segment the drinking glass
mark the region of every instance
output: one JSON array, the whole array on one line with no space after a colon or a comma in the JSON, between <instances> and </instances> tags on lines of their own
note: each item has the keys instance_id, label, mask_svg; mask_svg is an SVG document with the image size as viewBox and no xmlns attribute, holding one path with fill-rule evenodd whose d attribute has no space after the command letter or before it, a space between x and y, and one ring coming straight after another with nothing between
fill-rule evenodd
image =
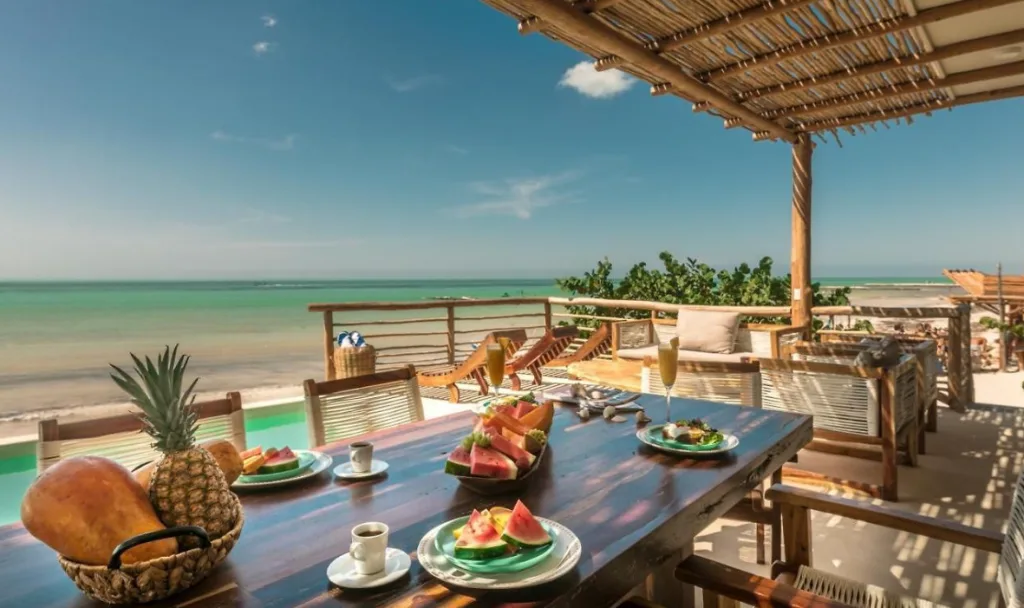
<instances>
[{"instance_id":1,"label":"drinking glass","mask_svg":"<svg viewBox=\"0 0 1024 608\"><path fill-rule=\"evenodd\" d=\"M494 397L498 399L500 385L502 384L505 372L505 359L508 340L501 338L496 344L487 344L486 355L486 366L489 380L494 390Z\"/></svg>"},{"instance_id":2,"label":"drinking glass","mask_svg":"<svg viewBox=\"0 0 1024 608\"><path fill-rule=\"evenodd\" d=\"M666 392L666 423L671 422L671 418L670 399L672 388L676 380L678 369L678 339L674 338L666 343L660 343L658 349L658 359L660 376Z\"/></svg>"}]
</instances>

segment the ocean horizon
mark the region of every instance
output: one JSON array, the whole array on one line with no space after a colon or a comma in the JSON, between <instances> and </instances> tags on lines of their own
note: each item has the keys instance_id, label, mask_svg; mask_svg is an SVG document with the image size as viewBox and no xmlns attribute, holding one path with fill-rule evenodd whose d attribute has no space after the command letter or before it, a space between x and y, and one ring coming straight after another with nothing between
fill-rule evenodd
<instances>
[{"instance_id":1,"label":"ocean horizon","mask_svg":"<svg viewBox=\"0 0 1024 608\"><path fill-rule=\"evenodd\" d=\"M177 344L194 358L190 370L203 378L198 389L207 392L296 385L305 379L323 376L321 316L307 312L307 305L314 302L413 301L564 295L550 278L533 279L418 279L338 280L278 279L211 281L70 281L0 282L0 418L24 412L108 403L124 399L108 377L108 363L130 365L129 353L154 354L166 344ZM940 276L912 277L823 277L817 280L827 286L852 286L861 297L906 297L949 288L950 283ZM344 318L353 325L345 329L360 329L359 321L375 320L391 313L365 313Z\"/></svg>"}]
</instances>

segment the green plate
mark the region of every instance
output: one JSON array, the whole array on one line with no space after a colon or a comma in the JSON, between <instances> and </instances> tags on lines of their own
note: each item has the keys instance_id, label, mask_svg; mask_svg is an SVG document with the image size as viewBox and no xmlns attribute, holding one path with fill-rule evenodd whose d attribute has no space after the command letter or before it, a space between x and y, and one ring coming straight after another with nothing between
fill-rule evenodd
<instances>
[{"instance_id":1,"label":"green plate","mask_svg":"<svg viewBox=\"0 0 1024 608\"><path fill-rule=\"evenodd\" d=\"M316 456L310 452L304 451L296 451L296 455L299 461L299 465L297 468L276 473L247 475L243 475L239 477L238 482L243 484L250 483L261 483L282 480L297 476L310 468L316 460Z\"/></svg>"},{"instance_id":2,"label":"green plate","mask_svg":"<svg viewBox=\"0 0 1024 608\"><path fill-rule=\"evenodd\" d=\"M661 432L661 428L665 425L658 425L653 427L648 428L646 436L649 441L655 444L673 449L698 452L719 449L725 442L725 438L721 441L711 444L697 445L684 443L669 439L665 439Z\"/></svg>"},{"instance_id":3,"label":"green plate","mask_svg":"<svg viewBox=\"0 0 1024 608\"><path fill-rule=\"evenodd\" d=\"M456 540L454 536L454 531L468 522L470 517L466 516L450 521L439 530L435 537L435 547L452 565L465 571L482 574L488 574L511 573L523 571L540 563L550 555L556 544L556 533L554 529L541 522L542 526L552 539L552 543L544 547L519 551L507 556L481 560L472 560L456 558L454 554L454 547Z\"/></svg>"}]
</instances>

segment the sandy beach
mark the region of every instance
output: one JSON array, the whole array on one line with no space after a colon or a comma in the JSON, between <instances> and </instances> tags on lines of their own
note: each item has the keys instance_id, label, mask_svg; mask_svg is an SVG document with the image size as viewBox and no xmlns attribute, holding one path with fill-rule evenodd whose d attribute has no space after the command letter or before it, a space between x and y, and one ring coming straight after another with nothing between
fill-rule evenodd
<instances>
[{"instance_id":1,"label":"sandy beach","mask_svg":"<svg viewBox=\"0 0 1024 608\"><path fill-rule=\"evenodd\" d=\"M55 416L82 418L129 410L128 406L107 375L107 361L128 365L127 351L147 352L141 343L161 338L166 342L174 342L175 336L158 334L108 343L67 345L56 352L45 352L43 346L27 344L18 349L0 346L0 368L6 372L0 376L0 437L33 432L37 419ZM201 377L199 399L218 397L231 390L239 390L245 403L301 400L301 381L307 378L321 378L323 371L320 321L318 316L301 311L295 326L285 331L262 332L252 331L239 332L227 339L221 334L216 341L192 340L189 346L194 361L189 370ZM869 286L853 289L852 304L864 306L942 306L953 289L947 286ZM1024 407L1023 373L983 371L975 375L977 402ZM993 347L998 336L981 328L979 321L986 313L974 312L973 336L986 338ZM868 318L878 332L890 329L897 320ZM508 325L524 325L535 323L536 319L512 319ZM835 317L834 323L848 326L857 318ZM933 325L940 326L945 322L937 319Z\"/></svg>"}]
</instances>

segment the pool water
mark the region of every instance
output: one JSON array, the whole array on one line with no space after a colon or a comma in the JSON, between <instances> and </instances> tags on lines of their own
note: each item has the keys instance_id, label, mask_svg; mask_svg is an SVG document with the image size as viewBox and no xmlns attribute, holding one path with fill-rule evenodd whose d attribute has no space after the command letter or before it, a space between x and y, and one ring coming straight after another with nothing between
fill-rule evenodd
<instances>
[{"instance_id":1,"label":"pool water","mask_svg":"<svg viewBox=\"0 0 1024 608\"><path fill-rule=\"evenodd\" d=\"M283 446L304 449L309 447L303 402L298 402L244 410L247 446ZM32 442L0 447L0 526L18 521L20 517L20 506L23 495L36 476L36 443Z\"/></svg>"}]
</instances>

